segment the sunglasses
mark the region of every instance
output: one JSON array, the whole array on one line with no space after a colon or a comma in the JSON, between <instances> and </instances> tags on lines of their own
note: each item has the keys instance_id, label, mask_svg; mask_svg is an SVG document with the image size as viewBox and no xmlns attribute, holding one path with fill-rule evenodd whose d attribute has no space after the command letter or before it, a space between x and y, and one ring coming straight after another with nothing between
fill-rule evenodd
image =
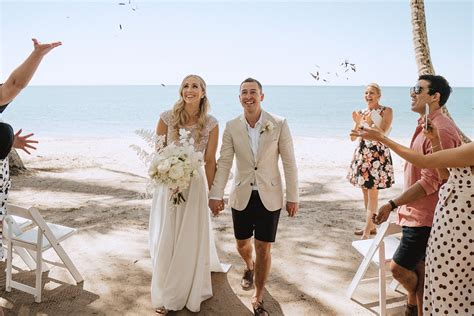
<instances>
[{"instance_id":1,"label":"sunglasses","mask_svg":"<svg viewBox=\"0 0 474 316\"><path fill-rule=\"evenodd\" d=\"M433 92L431 91L435 91L431 88L428 88L422 87L418 85L414 85L416 86L410 88L410 94L411 94L415 93L413 94L419 95L422 91L424 89L428 89L428 93Z\"/></svg>"}]
</instances>

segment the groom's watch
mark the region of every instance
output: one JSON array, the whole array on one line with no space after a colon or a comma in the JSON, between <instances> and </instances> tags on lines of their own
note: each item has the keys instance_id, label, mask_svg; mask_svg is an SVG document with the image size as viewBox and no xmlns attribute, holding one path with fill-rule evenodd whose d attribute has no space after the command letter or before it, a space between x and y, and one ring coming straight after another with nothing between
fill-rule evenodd
<instances>
[{"instance_id":1,"label":"groom's watch","mask_svg":"<svg viewBox=\"0 0 474 316\"><path fill-rule=\"evenodd\" d=\"M391 207L391 211L395 210L398 206L396 204L393 200L389 200L388 203L389 203Z\"/></svg>"}]
</instances>

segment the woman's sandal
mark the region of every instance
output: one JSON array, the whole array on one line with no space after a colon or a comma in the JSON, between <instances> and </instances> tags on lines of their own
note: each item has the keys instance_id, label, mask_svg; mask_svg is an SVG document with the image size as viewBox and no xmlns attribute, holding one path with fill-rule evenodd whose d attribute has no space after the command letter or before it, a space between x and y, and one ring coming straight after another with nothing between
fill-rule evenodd
<instances>
[{"instance_id":1,"label":"woman's sandal","mask_svg":"<svg viewBox=\"0 0 474 316\"><path fill-rule=\"evenodd\" d=\"M166 309L163 305L162 307L160 307L155 310L156 314L161 315L167 315L169 311L170 310Z\"/></svg>"}]
</instances>

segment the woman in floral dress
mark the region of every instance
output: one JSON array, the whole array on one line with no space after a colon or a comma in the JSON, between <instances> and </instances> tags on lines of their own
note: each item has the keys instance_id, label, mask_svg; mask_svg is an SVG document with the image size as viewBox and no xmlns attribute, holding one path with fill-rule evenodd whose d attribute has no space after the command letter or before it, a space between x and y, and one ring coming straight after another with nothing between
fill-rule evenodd
<instances>
[{"instance_id":1,"label":"woman in floral dress","mask_svg":"<svg viewBox=\"0 0 474 316\"><path fill-rule=\"evenodd\" d=\"M394 177L392 161L390 151L386 146L379 142L367 140L351 136L351 141L358 140L358 145L354 152L347 178L353 185L362 189L366 214L366 224L364 228L355 230L355 234L361 236L361 239L368 239L370 234L376 234L376 229L371 220L372 214L376 213L378 201L378 190L391 187L394 182ZM367 104L367 109L352 112L352 116L355 124L354 130L361 126L371 126L374 124L388 134L390 130L393 117L393 113L391 108L379 104L381 93L380 87L376 83L371 83L366 87L364 97Z\"/></svg>"}]
</instances>

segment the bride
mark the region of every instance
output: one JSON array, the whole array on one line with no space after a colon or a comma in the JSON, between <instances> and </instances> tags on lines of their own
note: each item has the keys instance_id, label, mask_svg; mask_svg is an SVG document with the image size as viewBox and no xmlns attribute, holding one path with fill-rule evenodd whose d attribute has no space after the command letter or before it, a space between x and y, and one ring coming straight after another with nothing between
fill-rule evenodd
<instances>
[{"instance_id":1,"label":"bride","mask_svg":"<svg viewBox=\"0 0 474 316\"><path fill-rule=\"evenodd\" d=\"M189 131L194 141L195 150L204 153L205 167L200 169L198 175L192 177L189 187L184 193L185 201L175 206L170 199L170 191L166 186L160 185L155 188L150 214L149 233L149 244L152 261L152 277L151 292L152 304L158 314L165 315L171 310L180 310L186 307L193 312L198 312L202 301L212 297L211 272L227 272L229 267L220 264L215 245L208 206L208 200L207 191L214 178L216 169L216 162L215 158L218 141L218 122L214 117L208 114L209 104L206 94L206 85L203 79L196 75L188 75L183 81L179 90L179 99L174 105L172 109L161 113L156 132L158 136L165 135L167 143L179 143L179 129L183 128Z\"/></svg>"}]
</instances>

